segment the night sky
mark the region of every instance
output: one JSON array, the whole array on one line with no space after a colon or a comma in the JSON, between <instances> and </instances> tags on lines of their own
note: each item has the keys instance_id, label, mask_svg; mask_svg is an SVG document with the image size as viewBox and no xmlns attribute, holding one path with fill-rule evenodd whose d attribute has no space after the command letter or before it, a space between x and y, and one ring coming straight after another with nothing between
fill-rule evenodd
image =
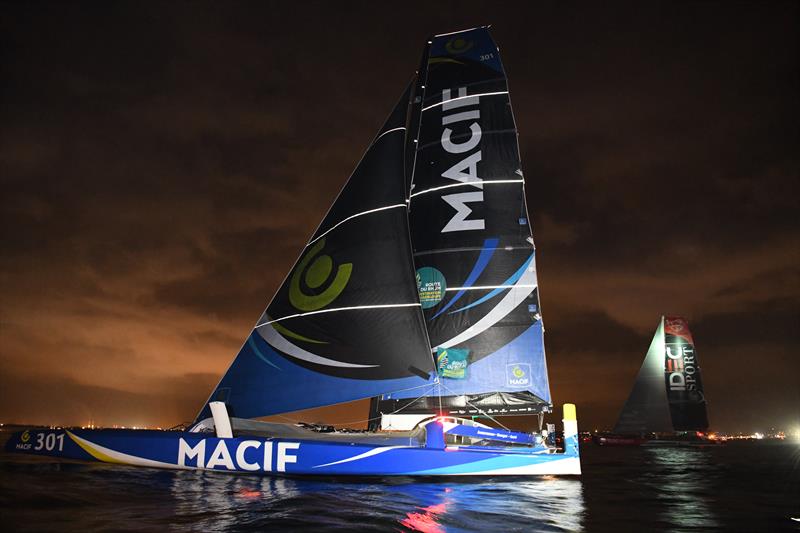
<instances>
[{"instance_id":1,"label":"night sky","mask_svg":"<svg viewBox=\"0 0 800 533\"><path fill-rule=\"evenodd\" d=\"M628 393L662 313L688 317L702 368L712 427L725 432L800 426L800 236L798 184L798 3L592 3L406 2L395 3L304 3L302 8L268 3L3 3L0 7L0 233L0 422L169 426L193 419L415 71L426 36L490 23L509 77L535 238L551 385L555 403L576 402L582 429L611 426ZM346 414L346 421L366 418L364 406Z\"/></svg>"}]
</instances>

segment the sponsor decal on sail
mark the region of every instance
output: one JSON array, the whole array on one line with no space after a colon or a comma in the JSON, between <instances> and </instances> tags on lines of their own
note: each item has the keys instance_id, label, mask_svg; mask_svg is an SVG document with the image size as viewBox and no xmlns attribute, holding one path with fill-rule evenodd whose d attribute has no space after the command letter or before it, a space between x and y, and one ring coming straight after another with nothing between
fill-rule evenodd
<instances>
[{"instance_id":1,"label":"sponsor decal on sail","mask_svg":"<svg viewBox=\"0 0 800 533\"><path fill-rule=\"evenodd\" d=\"M289 300L294 307L302 311L313 311L321 309L333 302L343 291L349 282L353 267L352 263L345 263L338 266L334 275L333 272L333 259L328 255L321 253L325 245L325 239L323 237L308 251L298 264L290 280ZM323 290L322 286L328 284Z\"/></svg>"},{"instance_id":2,"label":"sponsor decal on sail","mask_svg":"<svg viewBox=\"0 0 800 533\"><path fill-rule=\"evenodd\" d=\"M665 364L670 390L677 391L684 391L688 390L692 391L696 389L696 380L694 376L697 371L694 354L694 349L692 345L679 344L665 345Z\"/></svg>"},{"instance_id":3,"label":"sponsor decal on sail","mask_svg":"<svg viewBox=\"0 0 800 533\"><path fill-rule=\"evenodd\" d=\"M531 365L527 363L515 363L506 365L507 381L507 385L515 387L521 387L529 385L531 372Z\"/></svg>"},{"instance_id":4,"label":"sponsor decal on sail","mask_svg":"<svg viewBox=\"0 0 800 533\"><path fill-rule=\"evenodd\" d=\"M450 54L457 55L462 54L470 50L474 45L474 41L467 40L461 37L456 37L446 42L445 47L446 51Z\"/></svg>"},{"instance_id":5,"label":"sponsor decal on sail","mask_svg":"<svg viewBox=\"0 0 800 533\"><path fill-rule=\"evenodd\" d=\"M468 96L466 87L459 87L455 97L450 89L443 89L442 94L442 125L441 146L447 152L453 154L465 154L463 158L443 173L441 177L474 186L477 190L447 194L440 197L456 212L442 229L441 233L461 231L484 230L486 221L476 218L469 218L472 213L469 203L483 202L483 184L478 174L477 166L481 159L481 152L479 148L482 132L479 121L480 115L478 96ZM462 133L465 125L469 133L466 138L462 139L466 133ZM458 135L454 134L455 127L459 130Z\"/></svg>"},{"instance_id":6,"label":"sponsor decal on sail","mask_svg":"<svg viewBox=\"0 0 800 533\"><path fill-rule=\"evenodd\" d=\"M436 306L444 298L447 285L444 275L438 269L431 267L422 267L416 271L416 278L420 302L423 309L427 309Z\"/></svg>"},{"instance_id":7,"label":"sponsor decal on sail","mask_svg":"<svg viewBox=\"0 0 800 533\"><path fill-rule=\"evenodd\" d=\"M467 376L469 349L449 349L437 348L437 363L439 375L446 378L455 379L465 379Z\"/></svg>"}]
</instances>

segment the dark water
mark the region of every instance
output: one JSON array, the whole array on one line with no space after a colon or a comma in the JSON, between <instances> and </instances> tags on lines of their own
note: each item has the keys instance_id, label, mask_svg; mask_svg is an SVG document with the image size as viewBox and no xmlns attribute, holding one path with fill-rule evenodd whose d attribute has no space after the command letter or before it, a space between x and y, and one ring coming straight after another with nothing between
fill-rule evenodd
<instances>
[{"instance_id":1,"label":"dark water","mask_svg":"<svg viewBox=\"0 0 800 533\"><path fill-rule=\"evenodd\" d=\"M63 463L15 455L0 455L0 522L6 531L244 531L280 530L441 531L800 531L800 522L791 522L790 517L800 518L800 444L759 442L733 444L712 448L599 448L589 444L582 446L584 475L579 478L539 478L447 480L391 479L386 481L276 478L184 471L166 471L97 464Z\"/></svg>"}]
</instances>

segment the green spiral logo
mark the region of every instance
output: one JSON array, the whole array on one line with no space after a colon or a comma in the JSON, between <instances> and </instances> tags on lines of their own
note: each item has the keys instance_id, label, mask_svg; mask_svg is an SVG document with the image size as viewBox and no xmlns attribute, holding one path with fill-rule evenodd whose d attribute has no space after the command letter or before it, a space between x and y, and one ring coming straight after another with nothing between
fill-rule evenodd
<instances>
[{"instance_id":1,"label":"green spiral logo","mask_svg":"<svg viewBox=\"0 0 800 533\"><path fill-rule=\"evenodd\" d=\"M445 49L449 54L456 55L462 54L468 51L474 46L474 42L466 40L460 37L457 37L452 39L445 44Z\"/></svg>"},{"instance_id":2,"label":"green spiral logo","mask_svg":"<svg viewBox=\"0 0 800 533\"><path fill-rule=\"evenodd\" d=\"M331 303L339 296L346 286L352 273L352 263L345 263L338 266L332 280L330 280L334 270L333 259L328 255L319 255L325 244L325 238L318 241L303 257L297 266L290 281L289 294L290 303L296 308L302 311L314 311L323 308Z\"/></svg>"}]
</instances>

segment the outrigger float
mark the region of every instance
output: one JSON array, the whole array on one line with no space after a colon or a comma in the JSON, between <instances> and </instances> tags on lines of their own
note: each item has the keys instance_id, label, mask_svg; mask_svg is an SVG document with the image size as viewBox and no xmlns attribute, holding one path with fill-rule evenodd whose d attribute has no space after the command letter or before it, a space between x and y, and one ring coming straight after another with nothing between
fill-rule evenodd
<instances>
[{"instance_id":1,"label":"outrigger float","mask_svg":"<svg viewBox=\"0 0 800 533\"><path fill-rule=\"evenodd\" d=\"M119 430L30 430L14 434L5 447L8 451L139 466L292 475L357 476L429 476L581 474L575 405L564 404L563 450L541 435L491 427L477 420L491 420L501 427L501 416L536 415L541 431L544 414L553 411L544 348L534 246L527 208L515 124L499 51L485 27L430 38L415 76L192 425L185 431ZM307 426L259 421L253 419L372 397L369 431L321 431Z\"/></svg>"}]
</instances>

